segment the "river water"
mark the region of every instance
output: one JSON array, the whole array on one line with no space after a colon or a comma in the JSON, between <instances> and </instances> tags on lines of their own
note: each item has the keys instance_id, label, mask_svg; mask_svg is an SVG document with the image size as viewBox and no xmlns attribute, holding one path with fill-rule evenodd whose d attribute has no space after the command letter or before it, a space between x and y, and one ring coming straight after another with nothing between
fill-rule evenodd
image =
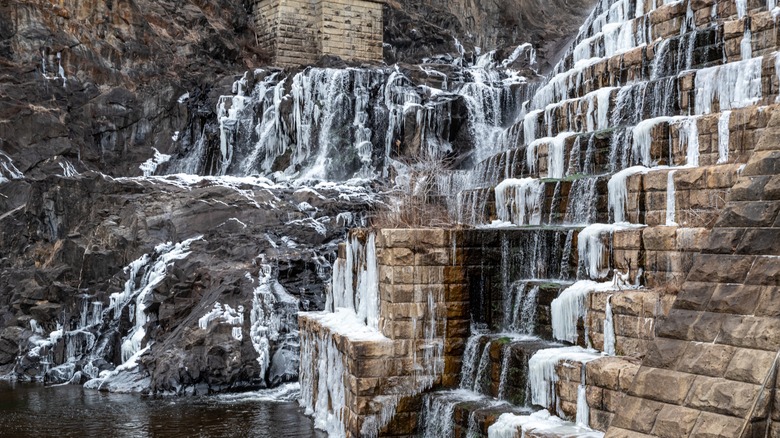
<instances>
[{"instance_id":1,"label":"river water","mask_svg":"<svg viewBox=\"0 0 780 438\"><path fill-rule=\"evenodd\" d=\"M314 430L312 421L303 414L295 399L298 391L296 386L290 385L280 390L208 397L166 398L157 399L145 398L135 395L109 394L74 386L45 387L41 385L19 384L0 381L0 438L47 437L187 437L326 437L323 433Z\"/></svg>"}]
</instances>

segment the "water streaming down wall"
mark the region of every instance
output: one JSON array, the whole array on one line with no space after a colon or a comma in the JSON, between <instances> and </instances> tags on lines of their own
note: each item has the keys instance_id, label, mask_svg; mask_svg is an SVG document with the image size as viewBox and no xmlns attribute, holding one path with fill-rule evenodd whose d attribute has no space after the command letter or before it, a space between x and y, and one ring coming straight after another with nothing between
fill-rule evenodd
<instances>
[{"instance_id":1,"label":"water streaming down wall","mask_svg":"<svg viewBox=\"0 0 780 438\"><path fill-rule=\"evenodd\" d=\"M353 178L372 178L388 175L395 161L436 160L455 154L478 161L514 141L503 129L511 124L520 102L527 98L528 80L508 68L518 57L534 58L532 46L523 44L505 60L496 60L493 52L483 55L472 64L463 64L459 77L451 81L433 65L421 67L428 78L421 78L416 73L396 68L358 68L336 69L308 68L298 73L260 70L248 72L233 84L233 94L220 97L216 107L219 145L210 145L207 125L182 136L180 151L166 166L166 171L218 175L243 175L260 174L282 180L310 181L315 180L344 181Z\"/></svg>"},{"instance_id":2,"label":"water streaming down wall","mask_svg":"<svg viewBox=\"0 0 780 438\"><path fill-rule=\"evenodd\" d=\"M177 244L169 243L157 245L153 253L143 255L124 269L128 279L125 283L123 291L111 295L109 306L104 309L104 304L88 295L81 297L79 308L54 331L44 338L40 327L35 327L30 342L36 345L25 356L18 358L20 362L37 361L41 364L40 371L42 380L55 383L73 382L78 383L92 378L91 388L106 384L118 391L130 391L139 386L135 378L128 378L126 374L132 374L137 359L145 349L146 332L150 322L147 310L150 294L165 278L170 265L176 261L187 257L190 253L190 246L201 238L193 238ZM54 355L54 350L62 351L61 355Z\"/></svg>"},{"instance_id":3,"label":"water streaming down wall","mask_svg":"<svg viewBox=\"0 0 780 438\"><path fill-rule=\"evenodd\" d=\"M361 242L362 235L352 235L346 246L346 260L338 259L334 264L333 278L331 290L327 297L326 309L332 312L339 308L345 308L354 311L360 321L373 328L378 330L379 315L378 280L376 250L376 235L372 233Z\"/></svg>"}]
</instances>

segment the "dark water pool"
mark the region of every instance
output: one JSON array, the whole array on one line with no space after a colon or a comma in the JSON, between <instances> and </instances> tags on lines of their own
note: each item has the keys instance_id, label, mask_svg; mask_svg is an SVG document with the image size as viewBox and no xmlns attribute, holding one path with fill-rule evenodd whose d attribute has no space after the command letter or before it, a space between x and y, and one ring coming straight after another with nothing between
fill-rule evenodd
<instances>
[{"instance_id":1,"label":"dark water pool","mask_svg":"<svg viewBox=\"0 0 780 438\"><path fill-rule=\"evenodd\" d=\"M207 397L149 399L134 395L106 394L76 386L44 387L40 385L18 384L0 381L0 437L18 438L31 437L266 437L272 438L293 437L326 437L323 433L314 430L312 421L303 414L297 403L289 401L295 388L290 386L289 391L263 392Z\"/></svg>"}]
</instances>

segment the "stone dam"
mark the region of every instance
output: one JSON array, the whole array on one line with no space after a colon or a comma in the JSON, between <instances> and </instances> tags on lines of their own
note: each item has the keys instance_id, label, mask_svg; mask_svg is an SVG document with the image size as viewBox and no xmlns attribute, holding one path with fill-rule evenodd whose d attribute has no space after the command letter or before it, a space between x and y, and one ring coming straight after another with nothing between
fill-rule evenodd
<instances>
[{"instance_id":1,"label":"stone dam","mask_svg":"<svg viewBox=\"0 0 780 438\"><path fill-rule=\"evenodd\" d=\"M300 313L302 404L332 436L647 437L780 437L777 370L780 353L780 215L780 160L780 60L775 2L694 0L668 2L600 1L553 72L529 93L516 121L505 130L509 146L479 160L471 170L439 177L437 184L457 225L441 227L396 228L378 223L374 229L354 230L339 250L325 312Z\"/></svg>"},{"instance_id":2,"label":"stone dam","mask_svg":"<svg viewBox=\"0 0 780 438\"><path fill-rule=\"evenodd\" d=\"M642 438L780 438L780 11L776 0L449 0L136 0L101 2L0 2L0 267L0 380L80 385L90 390L180 398L267 389L296 402L317 428L333 437Z\"/></svg>"}]
</instances>

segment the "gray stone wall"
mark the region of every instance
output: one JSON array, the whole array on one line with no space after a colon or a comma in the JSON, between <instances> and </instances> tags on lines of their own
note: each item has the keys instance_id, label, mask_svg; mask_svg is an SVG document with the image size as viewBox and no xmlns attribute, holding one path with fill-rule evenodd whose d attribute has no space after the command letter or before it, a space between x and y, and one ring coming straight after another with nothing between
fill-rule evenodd
<instances>
[{"instance_id":1,"label":"gray stone wall","mask_svg":"<svg viewBox=\"0 0 780 438\"><path fill-rule=\"evenodd\" d=\"M298 66L315 64L322 56L331 55L348 61L363 62L378 62L382 60L383 24L382 10L383 2L379 0L256 0L254 10L254 21L260 45L271 52L273 63L279 66Z\"/></svg>"}]
</instances>

